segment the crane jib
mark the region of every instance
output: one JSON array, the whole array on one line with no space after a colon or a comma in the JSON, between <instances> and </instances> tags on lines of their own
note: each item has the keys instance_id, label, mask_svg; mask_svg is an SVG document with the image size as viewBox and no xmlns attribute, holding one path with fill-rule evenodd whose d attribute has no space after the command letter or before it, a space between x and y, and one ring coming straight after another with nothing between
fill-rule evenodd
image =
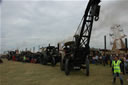
<instances>
[{"instance_id":1,"label":"crane jib","mask_svg":"<svg viewBox=\"0 0 128 85\"><path fill-rule=\"evenodd\" d=\"M98 4L102 1L98 0L90 0L88 3L87 7L84 14L81 28L79 36L79 38L75 40L79 40L75 42L77 43L76 46L77 44L76 49L76 53L79 52L80 47L87 48L89 47L90 40L91 34L93 23L93 17L96 22L99 18L99 16L100 6Z\"/></svg>"}]
</instances>

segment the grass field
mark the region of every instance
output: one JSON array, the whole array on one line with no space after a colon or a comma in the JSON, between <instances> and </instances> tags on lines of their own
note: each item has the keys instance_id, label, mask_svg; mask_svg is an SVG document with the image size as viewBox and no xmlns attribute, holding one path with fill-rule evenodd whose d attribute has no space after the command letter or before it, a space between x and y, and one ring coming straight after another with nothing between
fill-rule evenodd
<instances>
[{"instance_id":1,"label":"grass field","mask_svg":"<svg viewBox=\"0 0 128 85\"><path fill-rule=\"evenodd\" d=\"M112 85L112 79L113 77L111 72L111 68L108 66L105 67L101 65L90 65L90 76L88 77L84 75L83 70L79 71L74 71L68 76L65 75L65 73L60 71L59 64L56 67L46 66L38 64L24 63L20 62L8 61L4 59L4 63L2 64L0 64L0 85ZM128 78L128 75L124 75L126 76L123 76L124 81L124 85L128 85L128 81L126 81L126 78ZM118 78L117 81L115 85L120 85L120 82Z\"/></svg>"}]
</instances>

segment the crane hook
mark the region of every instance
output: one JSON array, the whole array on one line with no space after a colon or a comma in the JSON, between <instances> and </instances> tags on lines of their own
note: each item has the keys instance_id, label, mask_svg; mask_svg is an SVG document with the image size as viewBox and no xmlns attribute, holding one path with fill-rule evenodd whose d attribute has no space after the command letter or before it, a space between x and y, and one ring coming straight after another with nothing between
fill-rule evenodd
<instances>
[{"instance_id":1,"label":"crane hook","mask_svg":"<svg viewBox=\"0 0 128 85\"><path fill-rule=\"evenodd\" d=\"M94 20L97 21L99 20L99 15L97 18L95 15Z\"/></svg>"}]
</instances>

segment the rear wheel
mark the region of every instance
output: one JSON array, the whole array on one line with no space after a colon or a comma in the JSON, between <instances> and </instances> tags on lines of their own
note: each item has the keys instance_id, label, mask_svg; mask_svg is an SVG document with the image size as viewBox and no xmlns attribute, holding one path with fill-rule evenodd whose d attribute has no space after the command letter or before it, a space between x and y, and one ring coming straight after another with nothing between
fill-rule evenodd
<instances>
[{"instance_id":1,"label":"rear wheel","mask_svg":"<svg viewBox=\"0 0 128 85\"><path fill-rule=\"evenodd\" d=\"M65 62L65 74L68 75L70 74L70 64L69 59L66 59Z\"/></svg>"},{"instance_id":2,"label":"rear wheel","mask_svg":"<svg viewBox=\"0 0 128 85\"><path fill-rule=\"evenodd\" d=\"M89 76L89 59L87 57L85 62L86 66L86 75Z\"/></svg>"}]
</instances>

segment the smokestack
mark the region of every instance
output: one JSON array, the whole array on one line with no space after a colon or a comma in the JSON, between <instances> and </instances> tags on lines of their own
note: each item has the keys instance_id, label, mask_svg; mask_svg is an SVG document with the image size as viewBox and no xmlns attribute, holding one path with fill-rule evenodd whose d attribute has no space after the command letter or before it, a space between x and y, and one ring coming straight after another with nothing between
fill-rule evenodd
<instances>
[{"instance_id":1,"label":"smokestack","mask_svg":"<svg viewBox=\"0 0 128 85\"><path fill-rule=\"evenodd\" d=\"M39 51L40 49L40 44L38 47Z\"/></svg>"},{"instance_id":2,"label":"smokestack","mask_svg":"<svg viewBox=\"0 0 128 85\"><path fill-rule=\"evenodd\" d=\"M33 52L35 52L35 47L33 47Z\"/></svg>"},{"instance_id":3,"label":"smokestack","mask_svg":"<svg viewBox=\"0 0 128 85\"><path fill-rule=\"evenodd\" d=\"M50 48L50 43L49 46Z\"/></svg>"},{"instance_id":4,"label":"smokestack","mask_svg":"<svg viewBox=\"0 0 128 85\"><path fill-rule=\"evenodd\" d=\"M24 50L27 51L27 48Z\"/></svg>"},{"instance_id":5,"label":"smokestack","mask_svg":"<svg viewBox=\"0 0 128 85\"><path fill-rule=\"evenodd\" d=\"M125 45L126 51L127 53L127 47L128 49L127 44L127 38L125 38Z\"/></svg>"},{"instance_id":6,"label":"smokestack","mask_svg":"<svg viewBox=\"0 0 128 85\"><path fill-rule=\"evenodd\" d=\"M58 42L57 46L58 52L59 50L59 44Z\"/></svg>"},{"instance_id":7,"label":"smokestack","mask_svg":"<svg viewBox=\"0 0 128 85\"><path fill-rule=\"evenodd\" d=\"M104 37L104 48L106 51L106 34Z\"/></svg>"}]
</instances>

